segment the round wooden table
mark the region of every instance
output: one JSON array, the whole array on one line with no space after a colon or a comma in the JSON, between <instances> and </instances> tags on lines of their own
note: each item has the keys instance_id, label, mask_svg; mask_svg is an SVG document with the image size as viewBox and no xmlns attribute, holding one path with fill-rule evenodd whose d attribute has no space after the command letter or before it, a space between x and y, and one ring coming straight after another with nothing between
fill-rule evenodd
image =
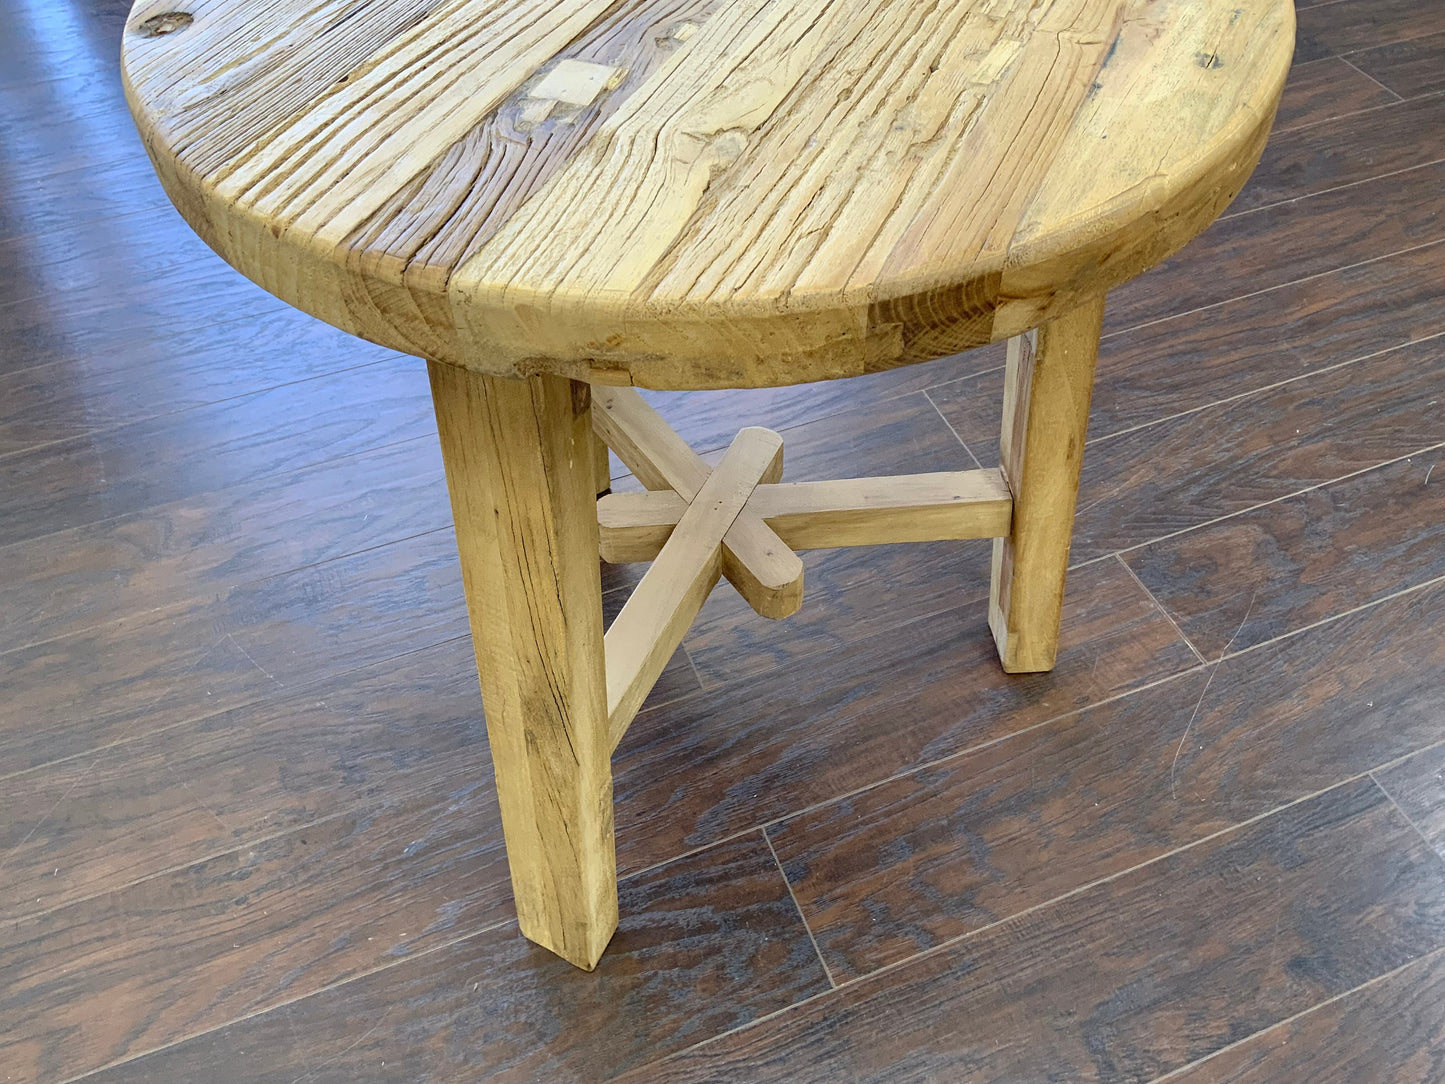
<instances>
[{"instance_id":1,"label":"round wooden table","mask_svg":"<svg viewBox=\"0 0 1445 1084\"><path fill-rule=\"evenodd\" d=\"M228 262L276 296L348 332L428 360L452 503L520 924L523 934L585 969L594 966L617 925L610 753L709 592L725 575L761 614L783 618L802 601L800 548L994 536L991 624L1006 671L1045 671L1052 666L1105 292L1168 256L1206 226L1239 191L1261 153L1292 55L1292 0L382 0L140 0L125 26L123 68L130 105L162 183L187 222ZM746 428L712 470L629 387L684 389L781 385L861 374L942 356L1009 338L1000 470L783 484L779 436ZM604 637L598 555L654 562ZM649 491L604 496L608 445Z\"/></svg>"}]
</instances>

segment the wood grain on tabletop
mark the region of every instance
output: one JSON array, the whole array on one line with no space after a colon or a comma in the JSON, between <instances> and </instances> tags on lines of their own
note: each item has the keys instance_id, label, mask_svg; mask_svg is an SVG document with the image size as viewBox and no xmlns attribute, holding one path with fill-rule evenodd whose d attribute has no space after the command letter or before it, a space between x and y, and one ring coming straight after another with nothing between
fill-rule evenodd
<instances>
[{"instance_id":1,"label":"wood grain on tabletop","mask_svg":"<svg viewBox=\"0 0 1445 1084\"><path fill-rule=\"evenodd\" d=\"M545 5L459 0L436 8L395 0L342 20L342 0L260 9L205 0L174 16L163 0L140 0L127 24L122 53L127 93L162 181L185 218L227 260L283 299L336 325L412 354L507 374L547 371L584 379L594 368L651 387L758 386L861 373L948 354L1021 332L1139 273L1189 240L1238 193L1262 148L1291 59L1294 6L1286 0L1043 0L934 5L898 0L861 5L822 0Z\"/></svg>"},{"instance_id":2,"label":"wood grain on tabletop","mask_svg":"<svg viewBox=\"0 0 1445 1084\"><path fill-rule=\"evenodd\" d=\"M373 1079L421 1063L451 1075L580 1076L650 1061L827 990L828 984L757 824L769 823L799 897L841 979L892 959L892 970L729 1039L715 1074L807 1078L809 1045L823 1031L890 1080L966 1067L977 1076L1125 1074L1213 1053L1186 1080L1437 1077L1439 955L1398 921L1434 922L1428 854L1390 809L1328 795L1269 809L1368 768L1436 851L1445 846L1438 694L1440 588L1433 550L1441 473L1420 453L1137 549L1125 556L1166 610L1113 559L1072 570L1059 669L1047 677L1004 678L983 625L986 542L806 553L809 599L790 623L765 622L729 591L716 592L689 640L708 692L680 649L617 756L624 920L615 969L584 976L521 941L515 927L435 440L425 408L329 446L289 420L366 414L422 370L313 324L200 250L173 217L124 117L116 50L125 16L114 0L93 0L57 34L23 5L0 42L0 112L7 148L0 211L0 248L0 447L24 463L0 515L0 638L12 649L3 701L6 932L0 986L0 1065L19 1079L60 1080L130 1057L117 1078ZM1215 471L1237 480L1276 470L1249 442L1276 405L1261 388L1296 377L1295 428L1329 427L1347 386L1321 386L1317 412L1302 391L1332 365L1371 375L1408 355L1435 387L1442 274L1438 102L1390 103L1443 90L1434 0L1343 0L1299 13L1323 59L1295 64L1257 187L1184 256L1115 293L1110 328L1101 353L1092 438L1245 395L1259 404L1209 440ZM1002 346L825 386L649 396L700 450L722 449L740 423L787 428L790 477L965 467L997 446L997 376L961 381L1001 366ZM1020 908L1179 845L1189 848L1060 904L1008 920ZM1369 378L1382 418L1401 420L1429 386ZM604 566L604 612L615 613L641 568ZM990 915L1006 923L906 963L895 955L972 928ZM1318 480L1348 462L1302 432ZM1213 659L1238 630L1230 661L1203 671L1170 617ZM963 449L920 392L939 399L968 436ZM977 817L951 834L931 826L966 802ZM989 986L1021 974L1040 981L990 1002ZM649 40L624 14L609 42ZM25 259L57 260L54 288Z\"/></svg>"}]
</instances>

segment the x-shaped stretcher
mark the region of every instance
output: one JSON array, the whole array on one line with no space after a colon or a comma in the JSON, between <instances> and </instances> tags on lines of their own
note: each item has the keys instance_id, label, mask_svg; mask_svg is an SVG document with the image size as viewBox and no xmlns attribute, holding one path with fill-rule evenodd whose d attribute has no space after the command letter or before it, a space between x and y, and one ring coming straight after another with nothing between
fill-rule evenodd
<instances>
[{"instance_id":1,"label":"x-shaped stretcher","mask_svg":"<svg viewBox=\"0 0 1445 1084\"><path fill-rule=\"evenodd\" d=\"M610 563L653 562L605 635L607 709L611 742L614 748L720 578L724 575L759 614L776 619L796 613L802 602L804 567L795 550L951 539L997 538L1009 535L1014 499L1000 469L991 469L782 484L783 442L777 432L757 427L743 429L713 469L631 388L593 386L593 430L641 482L648 492L608 494L598 502L601 556Z\"/></svg>"}]
</instances>

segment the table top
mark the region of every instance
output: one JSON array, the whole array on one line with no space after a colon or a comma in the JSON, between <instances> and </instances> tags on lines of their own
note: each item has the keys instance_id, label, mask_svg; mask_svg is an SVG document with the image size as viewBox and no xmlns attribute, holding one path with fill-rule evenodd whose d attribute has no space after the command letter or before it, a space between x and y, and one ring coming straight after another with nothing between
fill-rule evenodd
<instances>
[{"instance_id":1,"label":"table top","mask_svg":"<svg viewBox=\"0 0 1445 1084\"><path fill-rule=\"evenodd\" d=\"M599 0L139 0L125 27L122 67L132 111L164 186L188 222L225 259L275 295L343 329L406 352L497 374L549 373L670 388L765 386L847 375L938 357L1027 330L1157 263L1204 228L1239 190L1260 155L1291 59L1294 24L1289 0Z\"/></svg>"}]
</instances>

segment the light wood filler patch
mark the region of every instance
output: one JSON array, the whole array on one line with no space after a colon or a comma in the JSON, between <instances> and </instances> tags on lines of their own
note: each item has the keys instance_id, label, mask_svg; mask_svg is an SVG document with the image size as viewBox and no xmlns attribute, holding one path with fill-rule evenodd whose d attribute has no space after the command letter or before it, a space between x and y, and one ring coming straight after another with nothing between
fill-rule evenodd
<instances>
[{"instance_id":1,"label":"light wood filler patch","mask_svg":"<svg viewBox=\"0 0 1445 1084\"><path fill-rule=\"evenodd\" d=\"M1204 227L1238 191L1261 149L1291 57L1291 0L571 0L276 0L140 0L126 27L123 70L131 105L165 186L189 221L226 259L278 296L351 332L432 359L508 376L544 371L586 380L676 388L776 385L877 370L1009 337L1065 313L1163 258Z\"/></svg>"}]
</instances>

